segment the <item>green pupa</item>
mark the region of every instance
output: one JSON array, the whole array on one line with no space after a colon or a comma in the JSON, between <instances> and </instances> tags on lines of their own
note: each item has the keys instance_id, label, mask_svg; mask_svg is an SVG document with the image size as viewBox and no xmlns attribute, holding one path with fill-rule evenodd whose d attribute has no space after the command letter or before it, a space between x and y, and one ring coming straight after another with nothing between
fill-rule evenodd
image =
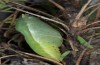
<instances>
[{"instance_id":1,"label":"green pupa","mask_svg":"<svg viewBox=\"0 0 100 65\"><path fill-rule=\"evenodd\" d=\"M30 15L23 15L17 19L15 27L17 31L21 32L24 36L26 41L33 51L40 55L50 59L55 60L59 62L62 61L61 56L60 50L59 49L59 45L60 47L63 41L63 39L60 33L52 27L49 25L45 23L38 18Z\"/></svg>"}]
</instances>

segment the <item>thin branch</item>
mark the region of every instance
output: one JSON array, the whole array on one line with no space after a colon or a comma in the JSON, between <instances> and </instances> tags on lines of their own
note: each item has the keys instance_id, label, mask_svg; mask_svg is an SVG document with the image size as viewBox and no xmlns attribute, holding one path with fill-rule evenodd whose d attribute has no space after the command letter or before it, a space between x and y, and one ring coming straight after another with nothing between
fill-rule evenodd
<instances>
[{"instance_id":1,"label":"thin branch","mask_svg":"<svg viewBox=\"0 0 100 65\"><path fill-rule=\"evenodd\" d=\"M84 49L80 55L77 61L76 60L76 65L80 65L80 63L84 55L87 50L88 49Z\"/></svg>"},{"instance_id":2,"label":"thin branch","mask_svg":"<svg viewBox=\"0 0 100 65\"><path fill-rule=\"evenodd\" d=\"M10 57L17 56L19 55L6 55L8 56L4 56L0 57L0 59L9 58Z\"/></svg>"},{"instance_id":3,"label":"thin branch","mask_svg":"<svg viewBox=\"0 0 100 65\"><path fill-rule=\"evenodd\" d=\"M82 8L76 17L73 23L72 22L72 27L79 27L78 24L79 23L81 23L80 19L81 21L81 17L84 12L86 8L90 3L92 0L88 0L88 1Z\"/></svg>"},{"instance_id":4,"label":"thin branch","mask_svg":"<svg viewBox=\"0 0 100 65\"><path fill-rule=\"evenodd\" d=\"M60 5L54 1L52 0L47 0L52 3L62 11L65 11L65 8Z\"/></svg>"},{"instance_id":5,"label":"thin branch","mask_svg":"<svg viewBox=\"0 0 100 65\"><path fill-rule=\"evenodd\" d=\"M15 2L10 2L7 4L11 4L16 5L20 7L26 8L26 9L34 11L40 13L49 17L53 17L51 18L55 17L47 13L41 11L37 9L26 6Z\"/></svg>"},{"instance_id":6,"label":"thin branch","mask_svg":"<svg viewBox=\"0 0 100 65\"><path fill-rule=\"evenodd\" d=\"M11 48L8 49L12 51L13 51L20 55L21 56L25 56L34 57L39 59L48 60L50 62L52 62L58 65L62 65L62 64L58 62L44 57L37 55L25 52L15 50Z\"/></svg>"},{"instance_id":7,"label":"thin branch","mask_svg":"<svg viewBox=\"0 0 100 65\"><path fill-rule=\"evenodd\" d=\"M9 37L9 35L12 31L12 28L15 22L17 16L18 10L16 10L13 15L13 18L8 29L4 34L5 37Z\"/></svg>"},{"instance_id":8,"label":"thin branch","mask_svg":"<svg viewBox=\"0 0 100 65\"><path fill-rule=\"evenodd\" d=\"M8 4L12 5L10 4L16 5L23 8L36 12L49 17L51 18L55 18L53 19L63 22L62 20L56 17L54 17L54 16L47 13L34 8L29 7L15 2L10 2L6 4Z\"/></svg>"},{"instance_id":9,"label":"thin branch","mask_svg":"<svg viewBox=\"0 0 100 65\"><path fill-rule=\"evenodd\" d=\"M73 40L68 36L68 39L67 39L72 49L72 50L76 52L77 50L77 48L76 48Z\"/></svg>"},{"instance_id":10,"label":"thin branch","mask_svg":"<svg viewBox=\"0 0 100 65\"><path fill-rule=\"evenodd\" d=\"M95 20L93 21L97 21L99 19L100 15L100 7L97 11Z\"/></svg>"},{"instance_id":11,"label":"thin branch","mask_svg":"<svg viewBox=\"0 0 100 65\"><path fill-rule=\"evenodd\" d=\"M64 16L67 20L70 16L68 14L68 10L65 9L65 8L54 1L52 0L47 0L50 2L60 9L63 13Z\"/></svg>"},{"instance_id":12,"label":"thin branch","mask_svg":"<svg viewBox=\"0 0 100 65\"><path fill-rule=\"evenodd\" d=\"M90 3L92 0L88 0L88 2L83 6L81 10L76 17L75 20L79 20L79 19L82 15L84 12L86 8Z\"/></svg>"},{"instance_id":13,"label":"thin branch","mask_svg":"<svg viewBox=\"0 0 100 65\"><path fill-rule=\"evenodd\" d=\"M80 65L80 63L84 55L88 49L89 48L85 48L80 55L76 62L76 65ZM92 34L92 35L88 42L90 44L92 41L95 34L94 30Z\"/></svg>"},{"instance_id":14,"label":"thin branch","mask_svg":"<svg viewBox=\"0 0 100 65\"><path fill-rule=\"evenodd\" d=\"M81 34L90 30L100 29L100 27L91 27L93 28L88 28L77 33L80 34Z\"/></svg>"},{"instance_id":15,"label":"thin branch","mask_svg":"<svg viewBox=\"0 0 100 65\"><path fill-rule=\"evenodd\" d=\"M91 22L93 23L88 24L83 28L82 29L82 30L87 28L88 27L93 25L98 24L100 23L100 21L94 21L96 22Z\"/></svg>"},{"instance_id":16,"label":"thin branch","mask_svg":"<svg viewBox=\"0 0 100 65\"><path fill-rule=\"evenodd\" d=\"M43 16L29 12L21 9L10 6L8 7L12 7L10 8L15 9L22 12L35 16L45 20L51 21L58 24L62 25L67 31L69 31L69 27L63 23L56 20L51 19L44 16Z\"/></svg>"},{"instance_id":17,"label":"thin branch","mask_svg":"<svg viewBox=\"0 0 100 65\"><path fill-rule=\"evenodd\" d=\"M94 12L100 8L100 6L97 7L90 12L87 16L88 17L90 17Z\"/></svg>"},{"instance_id":18,"label":"thin branch","mask_svg":"<svg viewBox=\"0 0 100 65\"><path fill-rule=\"evenodd\" d=\"M98 3L96 4L88 7L84 10L86 11L92 8L100 5L100 3Z\"/></svg>"}]
</instances>

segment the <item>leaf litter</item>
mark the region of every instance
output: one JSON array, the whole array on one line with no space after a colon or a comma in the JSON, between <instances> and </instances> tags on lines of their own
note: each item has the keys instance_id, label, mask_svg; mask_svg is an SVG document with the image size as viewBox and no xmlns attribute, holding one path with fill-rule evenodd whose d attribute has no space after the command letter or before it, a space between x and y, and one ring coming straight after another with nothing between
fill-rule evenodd
<instances>
[{"instance_id":1,"label":"leaf litter","mask_svg":"<svg viewBox=\"0 0 100 65\"><path fill-rule=\"evenodd\" d=\"M41 7L42 5L43 7L44 0L43 2L38 0L38 2L32 1L32 0L30 1L22 0L23 3L16 1L10 1L0 0L4 2L5 2L6 6L11 9L10 13L12 14L5 19L4 17L4 20L0 20L0 64L3 65L41 65L87 65L85 64L92 65L100 65L99 60L100 52L99 54L100 42L99 44L100 36L100 21L99 23L100 17L100 8L100 1L98 0L83 0L85 1L79 0L58 0L60 1L52 0L47 0L46 3L50 3L51 4L45 6L53 5L53 8L58 11L55 12L58 14L50 14L51 11ZM62 34L63 40L63 45L61 45L60 49L62 54L64 52L67 50L70 50L71 52L63 61L59 63L60 62L53 61L47 58L42 57L38 55L33 51L32 51L26 43L23 36L14 29L15 23L16 23L15 20L22 14L26 14L26 13L37 17L44 21L46 23L47 23L56 29ZM76 39L77 35L78 35L85 39L86 42L90 42L88 41L92 38L91 42L90 43L93 47L93 49L89 49L83 45L79 44L82 42L80 40L80 42ZM6 10L10 10L8 9L3 9L5 10L0 9L0 12ZM93 31L95 32L93 36L91 31ZM94 18L90 20L89 18ZM1 13L0 15L2 16ZM94 16L91 15L93 14ZM17 14L16 12L17 10ZM96 50L93 50L94 49Z\"/></svg>"}]
</instances>

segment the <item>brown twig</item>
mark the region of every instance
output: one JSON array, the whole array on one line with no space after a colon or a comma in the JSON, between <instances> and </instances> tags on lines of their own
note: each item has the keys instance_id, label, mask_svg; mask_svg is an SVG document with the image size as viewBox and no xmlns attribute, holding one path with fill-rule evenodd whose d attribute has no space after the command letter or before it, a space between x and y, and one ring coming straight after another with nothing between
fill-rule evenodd
<instances>
[{"instance_id":1,"label":"brown twig","mask_svg":"<svg viewBox=\"0 0 100 65\"><path fill-rule=\"evenodd\" d=\"M77 51L77 50L74 44L74 42L68 35L68 41L73 51Z\"/></svg>"},{"instance_id":2,"label":"brown twig","mask_svg":"<svg viewBox=\"0 0 100 65\"><path fill-rule=\"evenodd\" d=\"M76 65L80 65L80 63L84 55L88 49L89 48L85 48L80 55L76 62ZM91 37L88 42L90 44L94 36L95 32L94 31Z\"/></svg>"},{"instance_id":3,"label":"brown twig","mask_svg":"<svg viewBox=\"0 0 100 65\"><path fill-rule=\"evenodd\" d=\"M12 15L9 16L4 20L0 23L0 33L1 31L1 30L3 26L6 21L7 20L14 15L10 14Z\"/></svg>"},{"instance_id":4,"label":"brown twig","mask_svg":"<svg viewBox=\"0 0 100 65\"><path fill-rule=\"evenodd\" d=\"M41 11L37 9L26 6L15 2L9 2L8 4L12 5L16 5L20 7L22 7L29 10L34 11L40 13L49 17L53 17L51 18L55 17L51 15Z\"/></svg>"},{"instance_id":5,"label":"brown twig","mask_svg":"<svg viewBox=\"0 0 100 65\"><path fill-rule=\"evenodd\" d=\"M52 0L47 0L52 3L62 11L65 11L65 8L60 5L54 1Z\"/></svg>"},{"instance_id":6,"label":"brown twig","mask_svg":"<svg viewBox=\"0 0 100 65\"><path fill-rule=\"evenodd\" d=\"M72 6L73 4L75 8L80 8L80 0L69 0L72 4Z\"/></svg>"},{"instance_id":7,"label":"brown twig","mask_svg":"<svg viewBox=\"0 0 100 65\"><path fill-rule=\"evenodd\" d=\"M69 31L69 27L63 23L56 20L51 19L44 16L43 16L29 12L21 9L10 6L8 7L12 7L10 8L15 9L22 12L35 16L45 20L51 21L58 24L62 25L64 28L65 29L68 31Z\"/></svg>"},{"instance_id":8,"label":"brown twig","mask_svg":"<svg viewBox=\"0 0 100 65\"><path fill-rule=\"evenodd\" d=\"M100 3L97 3L97 4L87 7L84 12L92 8L100 5Z\"/></svg>"},{"instance_id":9,"label":"brown twig","mask_svg":"<svg viewBox=\"0 0 100 65\"><path fill-rule=\"evenodd\" d=\"M90 30L100 29L100 25L99 27L96 27L88 28L84 30L78 32L78 34L81 34Z\"/></svg>"},{"instance_id":10,"label":"brown twig","mask_svg":"<svg viewBox=\"0 0 100 65\"><path fill-rule=\"evenodd\" d=\"M16 56L18 55L6 55L8 56L4 56L0 57L0 59L2 59L10 57Z\"/></svg>"},{"instance_id":11,"label":"brown twig","mask_svg":"<svg viewBox=\"0 0 100 65\"><path fill-rule=\"evenodd\" d=\"M1 65L5 65L5 63L6 63L11 59L8 59L1 64Z\"/></svg>"},{"instance_id":12,"label":"brown twig","mask_svg":"<svg viewBox=\"0 0 100 65\"><path fill-rule=\"evenodd\" d=\"M97 21L99 19L100 15L100 6L99 9L97 11L96 17L94 21Z\"/></svg>"},{"instance_id":13,"label":"brown twig","mask_svg":"<svg viewBox=\"0 0 100 65\"><path fill-rule=\"evenodd\" d=\"M100 8L100 6L97 7L93 10L87 15L81 18L80 20L82 20L82 18L84 18L82 22L82 23L80 22L82 21L77 21L77 23L80 23L82 24L81 26L80 24L81 30L83 30L84 27L81 27L84 23L85 25L83 26L86 26L87 20L88 22L88 19L94 12ZM78 25L77 24L77 26L78 26ZM82 31L81 31L81 32L82 32Z\"/></svg>"},{"instance_id":14,"label":"brown twig","mask_svg":"<svg viewBox=\"0 0 100 65\"><path fill-rule=\"evenodd\" d=\"M92 0L88 0L88 1L82 8L76 17L72 25L72 27L78 27L77 24L82 22L80 21L82 14L83 14L86 8L90 3Z\"/></svg>"},{"instance_id":15,"label":"brown twig","mask_svg":"<svg viewBox=\"0 0 100 65\"><path fill-rule=\"evenodd\" d=\"M54 1L52 0L47 0L50 2L60 9L63 13L64 16L67 20L70 16L68 14L68 10L65 9L65 8Z\"/></svg>"},{"instance_id":16,"label":"brown twig","mask_svg":"<svg viewBox=\"0 0 100 65\"><path fill-rule=\"evenodd\" d=\"M100 6L97 7L90 12L87 16L88 17L90 17L95 11L100 9Z\"/></svg>"},{"instance_id":17,"label":"brown twig","mask_svg":"<svg viewBox=\"0 0 100 65\"><path fill-rule=\"evenodd\" d=\"M82 26L87 26L86 23L88 22L88 18L97 10L100 8L100 6L99 6L97 7L93 10L87 15L83 17L79 20L78 19L75 24L75 21L73 25L75 26L74 27L82 28L80 29L82 30L85 28Z\"/></svg>"},{"instance_id":18,"label":"brown twig","mask_svg":"<svg viewBox=\"0 0 100 65\"><path fill-rule=\"evenodd\" d=\"M22 56L23 54L23 56L27 56L34 57L40 59L47 60L56 64L57 65L62 65L62 64L58 62L44 57L37 55L25 52L15 50L11 48L8 49L12 51L13 51Z\"/></svg>"},{"instance_id":19,"label":"brown twig","mask_svg":"<svg viewBox=\"0 0 100 65\"><path fill-rule=\"evenodd\" d=\"M93 25L93 26L100 23L100 21L96 21L94 22L93 22L89 24L88 24L84 27L81 29L83 30Z\"/></svg>"},{"instance_id":20,"label":"brown twig","mask_svg":"<svg viewBox=\"0 0 100 65\"><path fill-rule=\"evenodd\" d=\"M90 3L92 0L88 0L88 1L82 8L76 17L75 20L79 20L82 15L84 12L86 8Z\"/></svg>"},{"instance_id":21,"label":"brown twig","mask_svg":"<svg viewBox=\"0 0 100 65\"><path fill-rule=\"evenodd\" d=\"M7 4L12 5L14 5L27 9L38 13L44 15L48 17L53 18L56 20L63 22L62 20L49 14L45 12L41 11L37 9L26 6L15 2L10 2Z\"/></svg>"},{"instance_id":22,"label":"brown twig","mask_svg":"<svg viewBox=\"0 0 100 65\"><path fill-rule=\"evenodd\" d=\"M80 65L80 63L84 55L87 50L88 49L84 49L80 55L77 61L76 60L76 65Z\"/></svg>"},{"instance_id":23,"label":"brown twig","mask_svg":"<svg viewBox=\"0 0 100 65\"><path fill-rule=\"evenodd\" d=\"M19 10L16 10L13 16L12 22L11 23L8 29L4 34L5 37L9 37L9 35L12 31L12 28L15 22L18 11Z\"/></svg>"}]
</instances>

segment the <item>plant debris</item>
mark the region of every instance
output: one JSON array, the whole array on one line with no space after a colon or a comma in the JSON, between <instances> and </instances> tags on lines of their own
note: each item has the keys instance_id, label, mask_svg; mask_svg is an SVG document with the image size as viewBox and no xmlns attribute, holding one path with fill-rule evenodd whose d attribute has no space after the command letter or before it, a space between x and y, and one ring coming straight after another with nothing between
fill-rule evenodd
<instances>
[{"instance_id":1,"label":"plant debris","mask_svg":"<svg viewBox=\"0 0 100 65\"><path fill-rule=\"evenodd\" d=\"M100 64L99 60L100 62L100 0L19 0L0 0L0 64L3 65L98 65ZM17 30L16 32L15 25L16 21L22 14L26 14L34 16L40 19L54 28L60 32L63 38L63 42L61 46L59 48L61 53L63 53L67 50L70 50L70 54L69 55L65 57L65 59L61 62L54 61L44 57L40 56L33 51L31 49L27 44L27 43L22 34L20 34ZM81 43L83 39L83 37L86 44L83 45ZM79 37L77 40L77 36L81 36L81 42ZM87 45L88 42L89 45ZM87 48L88 47L90 48Z\"/></svg>"}]
</instances>

